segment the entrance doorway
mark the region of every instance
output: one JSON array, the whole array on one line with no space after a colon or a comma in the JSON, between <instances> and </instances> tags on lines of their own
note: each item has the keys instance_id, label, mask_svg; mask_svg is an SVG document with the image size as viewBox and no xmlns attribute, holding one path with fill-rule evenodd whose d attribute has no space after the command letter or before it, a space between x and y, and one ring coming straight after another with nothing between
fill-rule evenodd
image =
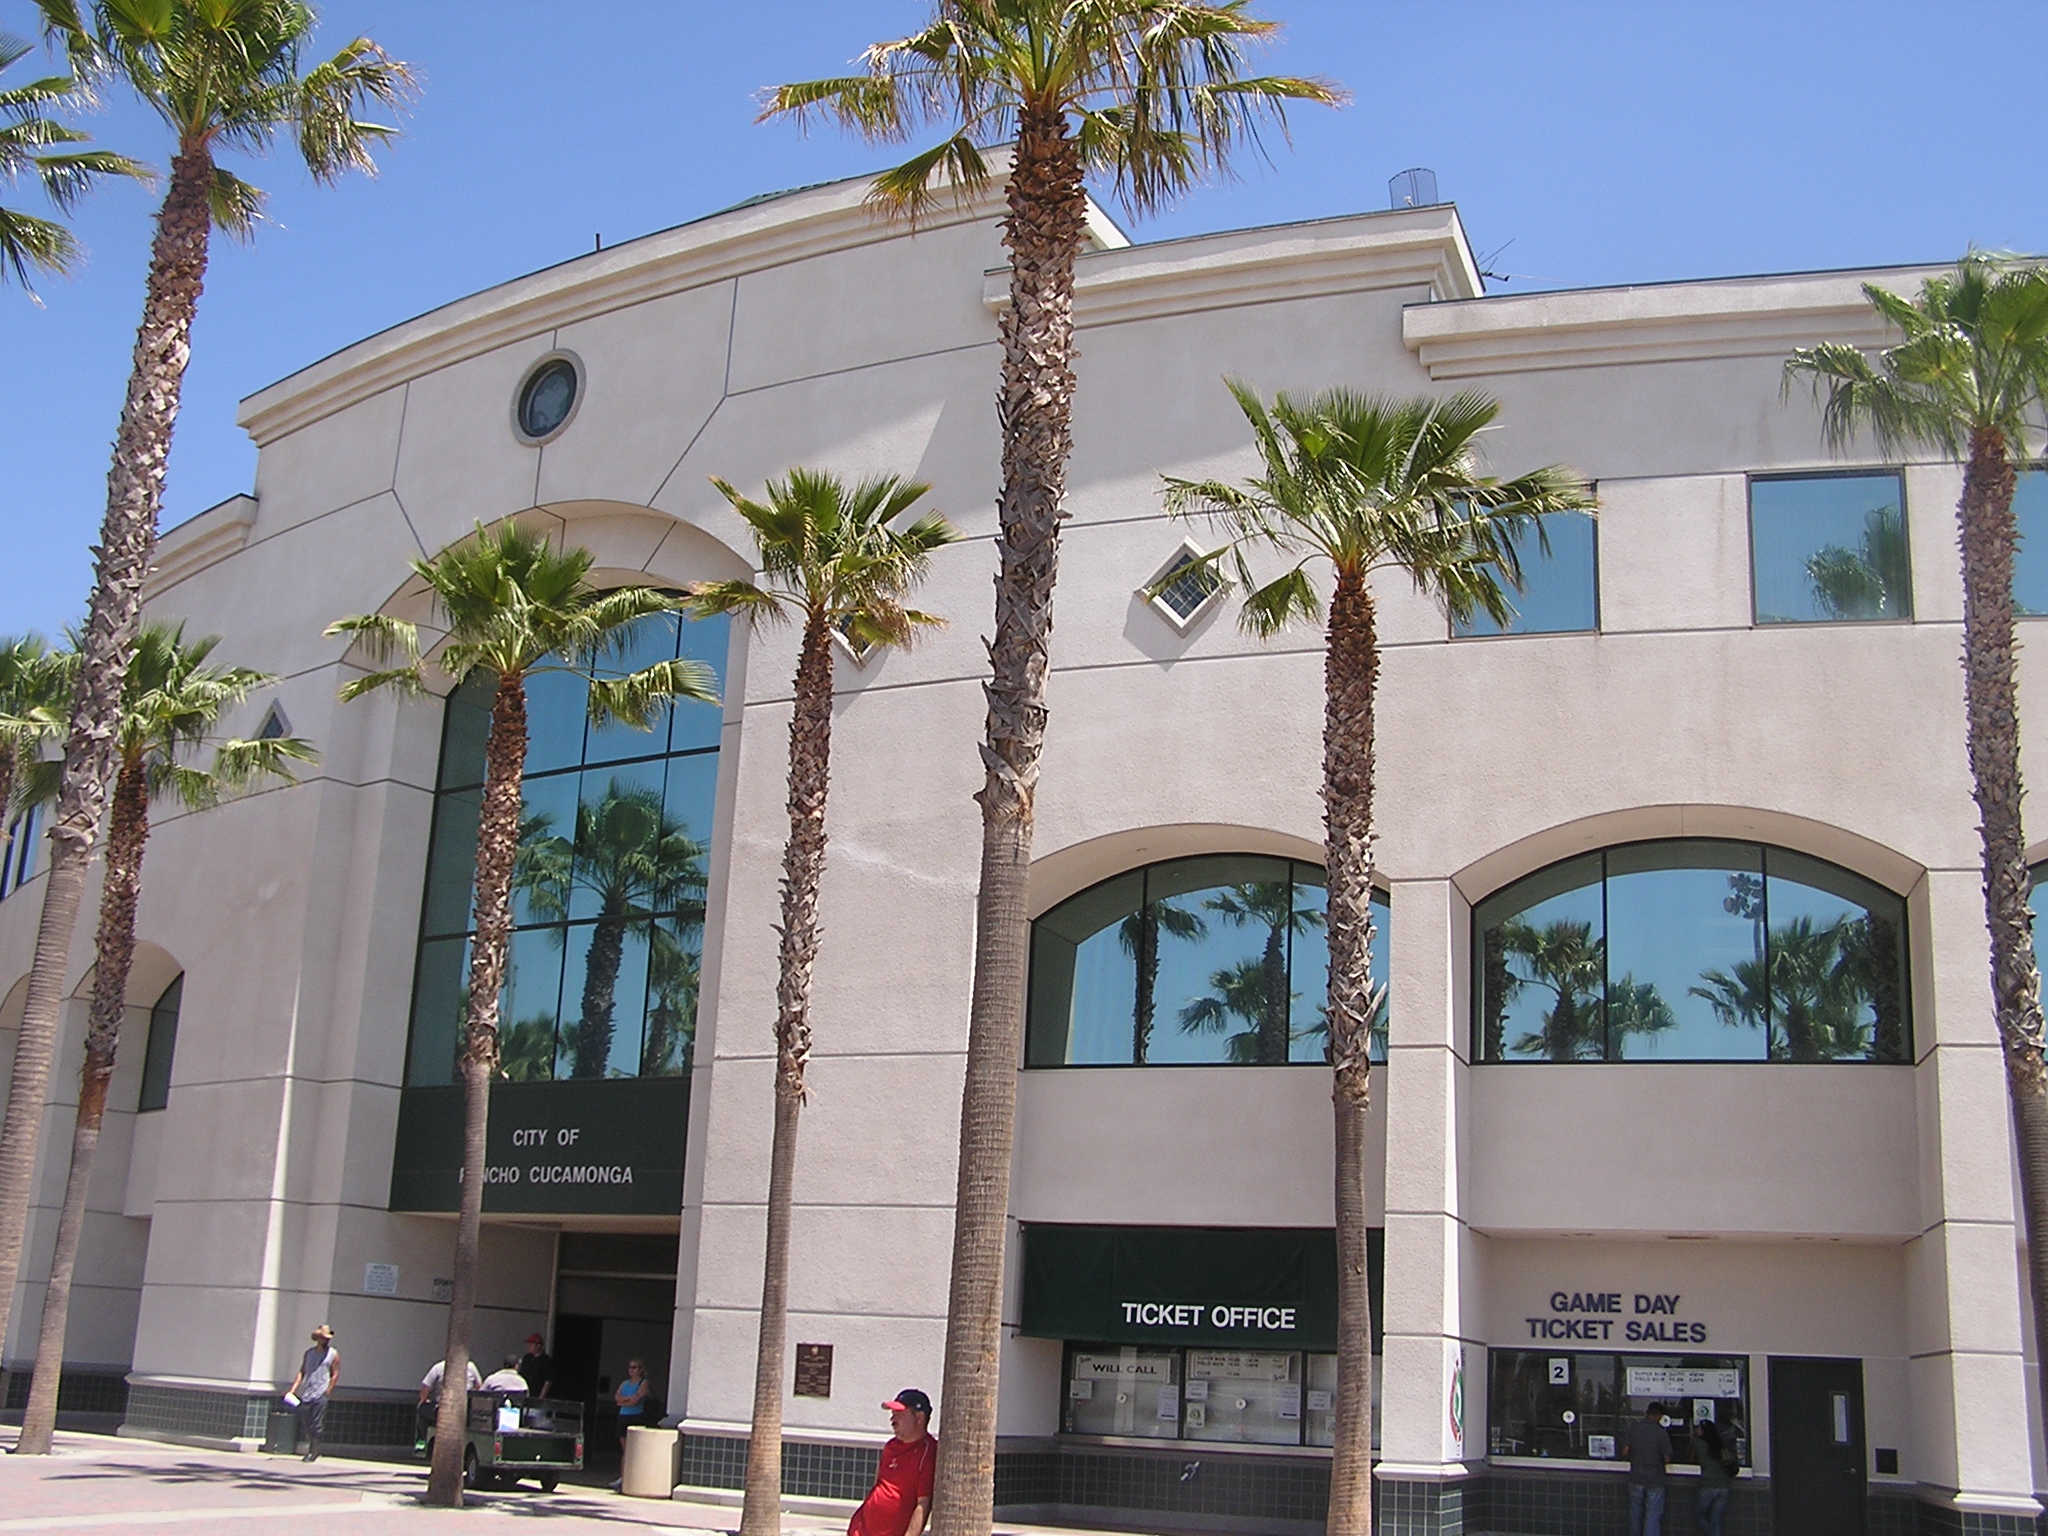
<instances>
[{"instance_id":1,"label":"entrance doorway","mask_svg":"<svg viewBox=\"0 0 2048 1536\"><path fill-rule=\"evenodd\" d=\"M667 1376L672 1340L678 1246L677 1233L606 1233L563 1230L559 1238L553 1349L557 1395L581 1399L586 1405L586 1467L593 1472L616 1473L620 1458L614 1395L632 1359L642 1360L659 1410L642 1422L654 1423L673 1398Z\"/></svg>"},{"instance_id":2,"label":"entrance doorway","mask_svg":"<svg viewBox=\"0 0 2048 1536\"><path fill-rule=\"evenodd\" d=\"M1865 1531L1867 1481L1861 1360L1771 1357L1769 1363L1771 1474L1776 1529L1811 1536L1862 1536Z\"/></svg>"}]
</instances>

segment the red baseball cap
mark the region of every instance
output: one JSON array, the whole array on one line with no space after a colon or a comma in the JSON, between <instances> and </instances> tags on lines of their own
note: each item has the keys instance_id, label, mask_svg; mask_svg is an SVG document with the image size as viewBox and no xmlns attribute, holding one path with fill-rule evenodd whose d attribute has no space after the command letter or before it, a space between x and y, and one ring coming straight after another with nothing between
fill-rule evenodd
<instances>
[{"instance_id":1,"label":"red baseball cap","mask_svg":"<svg viewBox=\"0 0 2048 1536\"><path fill-rule=\"evenodd\" d=\"M537 1332L527 1336L526 1343L544 1344L544 1336Z\"/></svg>"},{"instance_id":2,"label":"red baseball cap","mask_svg":"<svg viewBox=\"0 0 2048 1536\"><path fill-rule=\"evenodd\" d=\"M931 1401L925 1392L917 1389L903 1389L893 1398L880 1406L891 1411L908 1411L923 1414L929 1418L932 1411Z\"/></svg>"}]
</instances>

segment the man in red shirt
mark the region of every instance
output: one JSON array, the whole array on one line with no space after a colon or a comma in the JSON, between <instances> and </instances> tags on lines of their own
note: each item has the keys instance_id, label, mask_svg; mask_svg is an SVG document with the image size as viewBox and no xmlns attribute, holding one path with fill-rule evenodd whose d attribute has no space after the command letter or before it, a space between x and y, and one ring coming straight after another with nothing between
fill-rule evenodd
<instances>
[{"instance_id":1,"label":"man in red shirt","mask_svg":"<svg viewBox=\"0 0 2048 1536\"><path fill-rule=\"evenodd\" d=\"M890 1411L893 1435L882 1449L876 1482L850 1521L848 1536L923 1536L932 1501L938 1441L927 1431L932 1409L930 1398L922 1390L906 1389L881 1406Z\"/></svg>"}]
</instances>

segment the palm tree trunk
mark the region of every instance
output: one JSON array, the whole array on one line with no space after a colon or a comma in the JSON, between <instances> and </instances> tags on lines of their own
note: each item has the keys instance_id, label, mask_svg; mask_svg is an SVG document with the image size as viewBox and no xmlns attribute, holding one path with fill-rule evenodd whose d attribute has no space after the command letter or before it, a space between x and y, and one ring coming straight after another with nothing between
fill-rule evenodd
<instances>
[{"instance_id":1,"label":"palm tree trunk","mask_svg":"<svg viewBox=\"0 0 2048 1536\"><path fill-rule=\"evenodd\" d=\"M1282 927L1270 929L1263 953L1261 974L1265 984L1265 995L1260 1024L1260 1061L1267 1063L1285 1064L1289 1058L1288 980Z\"/></svg>"},{"instance_id":2,"label":"palm tree trunk","mask_svg":"<svg viewBox=\"0 0 2048 1536\"><path fill-rule=\"evenodd\" d=\"M1373 601L1360 572L1340 569L1329 609L1323 787L1328 891L1329 1017L1335 1115L1335 1231L1338 1265L1338 1377L1327 1536L1369 1536L1372 1525L1371 1305L1365 1187L1367 1120L1371 1089L1370 1030L1375 1001L1370 973L1375 689L1379 664Z\"/></svg>"},{"instance_id":3,"label":"palm tree trunk","mask_svg":"<svg viewBox=\"0 0 2048 1536\"><path fill-rule=\"evenodd\" d=\"M1046 723L1046 680L1065 470L1071 450L1074 264L1084 236L1085 201L1078 150L1058 112L1023 114L1005 199L1004 242L1012 254L1010 300L998 323L1003 355L998 412L1003 441L995 618L981 803L983 821L974 974L964 1087L942 1404L944 1430L936 1478L932 1536L985 1536L992 1523L1001 1300L1028 947L1028 882L1036 782Z\"/></svg>"},{"instance_id":4,"label":"palm tree trunk","mask_svg":"<svg viewBox=\"0 0 2048 1536\"><path fill-rule=\"evenodd\" d=\"M170 185L158 217L141 321L109 475L109 490L87 619L78 643L79 661L62 785L50 835L50 866L0 1138L0 1348L7 1337L72 938L114 774L122 686L140 620L141 588L153 551L165 469L189 351L190 329L206 271L213 164L203 143L174 157Z\"/></svg>"},{"instance_id":5,"label":"palm tree trunk","mask_svg":"<svg viewBox=\"0 0 2048 1536\"><path fill-rule=\"evenodd\" d=\"M142 861L148 834L149 787L140 760L124 761L116 780L97 937L97 962L66 1187L44 1305L29 1397L16 1454L48 1454L53 1439L72 1281L111 1073L114 1068L136 940L136 919Z\"/></svg>"},{"instance_id":6,"label":"palm tree trunk","mask_svg":"<svg viewBox=\"0 0 2048 1536\"><path fill-rule=\"evenodd\" d=\"M617 981L623 956L626 919L624 913L606 913L593 926L592 939L587 954L579 1026L574 1061L574 1075L580 1078L604 1078L614 1035Z\"/></svg>"},{"instance_id":7,"label":"palm tree trunk","mask_svg":"<svg viewBox=\"0 0 2048 1536\"><path fill-rule=\"evenodd\" d=\"M2003 433L1988 428L1973 434L1958 511L1964 582L1964 658L1969 756L1980 820L1993 1001L2002 1043L2015 1130L2036 1339L2048 1339L2048 1069L2044 1069L2044 1027L2039 977L2027 905L2030 884L2023 827L2012 576L2016 529L2012 508L2016 480ZM2048 1371L2043 1371L2040 1386L2048 1410Z\"/></svg>"},{"instance_id":8,"label":"palm tree trunk","mask_svg":"<svg viewBox=\"0 0 2048 1536\"><path fill-rule=\"evenodd\" d=\"M1133 1064L1146 1065L1155 1020L1159 946L1159 925L1153 906L1148 902L1140 907L1136 932Z\"/></svg>"},{"instance_id":9,"label":"palm tree trunk","mask_svg":"<svg viewBox=\"0 0 2048 1536\"><path fill-rule=\"evenodd\" d=\"M489 1094L499 1055L499 1011L512 926L510 887L518 848L524 756L527 744L527 714L523 673L507 672L499 678L486 750L486 774L476 856L476 935L473 943L461 1074L464 1090L464 1147L453 1263L452 1293L427 1503L460 1508L471 1335L476 1298L476 1273L486 1158Z\"/></svg>"},{"instance_id":10,"label":"palm tree trunk","mask_svg":"<svg viewBox=\"0 0 2048 1536\"><path fill-rule=\"evenodd\" d=\"M818 894L825 863L833 671L832 632L825 613L814 609L807 619L796 677L789 754L789 833L783 867L774 1118L767 1211L767 1230L752 1423L749 1441L740 1536L778 1536L781 1530L783 1370L786 1350L789 1247L799 1115L806 1097L805 1070L812 1041L808 1014L812 971L818 946Z\"/></svg>"}]
</instances>

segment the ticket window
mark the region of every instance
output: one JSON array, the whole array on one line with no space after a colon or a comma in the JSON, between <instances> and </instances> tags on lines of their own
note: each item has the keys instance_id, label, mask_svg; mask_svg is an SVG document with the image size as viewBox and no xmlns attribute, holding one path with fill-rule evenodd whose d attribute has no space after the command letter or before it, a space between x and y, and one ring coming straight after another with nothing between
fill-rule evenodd
<instances>
[{"instance_id":1,"label":"ticket window","mask_svg":"<svg viewBox=\"0 0 2048 1536\"><path fill-rule=\"evenodd\" d=\"M1302 1441L1303 1388L1301 1354L1290 1352L1191 1349L1187 1351L1187 1439L1231 1443L1299 1445Z\"/></svg>"},{"instance_id":2,"label":"ticket window","mask_svg":"<svg viewBox=\"0 0 2048 1536\"><path fill-rule=\"evenodd\" d=\"M1181 1434L1180 1351L1104 1346L1071 1351L1063 1427L1067 1433L1146 1438L1176 1438Z\"/></svg>"},{"instance_id":3,"label":"ticket window","mask_svg":"<svg viewBox=\"0 0 2048 1536\"><path fill-rule=\"evenodd\" d=\"M1602 1460L1617 1459L1624 1427L1654 1404L1660 1407L1679 1463L1692 1462L1691 1425L1701 1419L1712 1419L1743 1465L1750 1464L1746 1357L1662 1356L1493 1349L1489 1396L1489 1453L1499 1457Z\"/></svg>"}]
</instances>

